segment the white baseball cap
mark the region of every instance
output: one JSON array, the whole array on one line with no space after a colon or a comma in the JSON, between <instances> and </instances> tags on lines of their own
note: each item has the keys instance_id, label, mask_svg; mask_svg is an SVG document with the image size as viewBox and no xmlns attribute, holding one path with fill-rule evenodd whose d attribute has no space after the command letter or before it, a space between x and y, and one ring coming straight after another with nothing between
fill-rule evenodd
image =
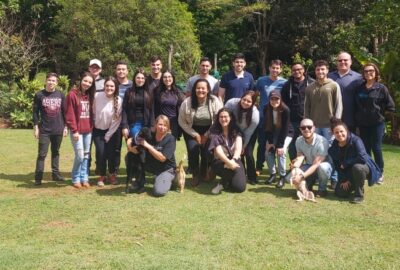
<instances>
[{"instance_id":1,"label":"white baseball cap","mask_svg":"<svg viewBox=\"0 0 400 270\"><path fill-rule=\"evenodd\" d=\"M91 59L93 60L90 60L89 66L96 65L100 67L101 68L102 68L102 64L100 60L96 59Z\"/></svg>"}]
</instances>

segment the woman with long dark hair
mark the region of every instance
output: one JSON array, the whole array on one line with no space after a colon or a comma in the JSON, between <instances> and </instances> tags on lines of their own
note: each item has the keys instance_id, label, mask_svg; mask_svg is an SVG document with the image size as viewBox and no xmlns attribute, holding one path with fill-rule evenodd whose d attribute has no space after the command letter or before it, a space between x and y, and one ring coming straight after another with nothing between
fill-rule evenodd
<instances>
[{"instance_id":1,"label":"woman with long dark hair","mask_svg":"<svg viewBox=\"0 0 400 270\"><path fill-rule=\"evenodd\" d=\"M243 135L243 149L244 155L246 162L246 167L247 177L250 184L257 184L255 164L253 153L255 142L256 142L257 134L255 131L258 125L260 117L259 116L259 112L255 104L257 96L255 92L251 90L244 92L241 98L233 98L227 101L225 107L231 110L236 120L236 124L242 133Z\"/></svg>"},{"instance_id":2,"label":"woman with long dark hair","mask_svg":"<svg viewBox=\"0 0 400 270\"><path fill-rule=\"evenodd\" d=\"M175 77L173 73L169 71L165 71L162 75L159 87L156 89L154 98L155 118L162 114L168 117L170 122L172 135L177 139L179 139L182 133L181 129L178 123L178 118L179 110L180 106L185 98L184 94L180 91L176 85Z\"/></svg>"},{"instance_id":3,"label":"woman with long dark hair","mask_svg":"<svg viewBox=\"0 0 400 270\"><path fill-rule=\"evenodd\" d=\"M133 86L126 91L124 97L122 107L122 128L123 136L127 139L130 137L134 137L138 134L142 127L151 127L154 123L154 119L153 98L148 88L148 85L146 79L146 75L143 69L139 69L134 73L133 80Z\"/></svg>"},{"instance_id":4,"label":"woman with long dark hair","mask_svg":"<svg viewBox=\"0 0 400 270\"><path fill-rule=\"evenodd\" d=\"M278 171L280 178L276 186L277 188L281 188L285 185L286 167L286 156L287 148L291 141L292 131L290 121L290 110L281 99L280 91L272 90L269 96L269 101L264 110L264 118L265 120L264 125L266 136L266 158L270 176L266 183L267 184L271 184L275 181L277 172L276 165L276 159L278 164Z\"/></svg>"},{"instance_id":5,"label":"woman with long dark hair","mask_svg":"<svg viewBox=\"0 0 400 270\"><path fill-rule=\"evenodd\" d=\"M98 186L103 186L106 179L106 174L107 166L108 164L109 179L116 179L117 172L116 151L119 137L118 131L121 121L122 100L119 96L119 82L113 77L107 77L104 82L104 91L100 92L96 92L93 106L94 116L94 127L92 135L94 143L96 147L96 167L100 176L97 183ZM116 181L109 181L114 184Z\"/></svg>"},{"instance_id":6,"label":"woman with long dark hair","mask_svg":"<svg viewBox=\"0 0 400 270\"><path fill-rule=\"evenodd\" d=\"M386 86L379 82L380 78L380 72L378 67L372 63L368 63L363 66L363 75L364 83L357 89L355 98L356 102L355 115L356 124L359 128L361 138L369 155L373 152L375 161L383 174L384 169L384 163L381 146L384 134L385 124L385 114L387 111L391 112L395 112L395 104ZM378 183L378 184L383 183L383 175Z\"/></svg>"},{"instance_id":7,"label":"woman with long dark hair","mask_svg":"<svg viewBox=\"0 0 400 270\"><path fill-rule=\"evenodd\" d=\"M78 86L72 88L66 98L66 124L70 131L71 139L75 154L75 156L72 171L72 180L74 188L90 187L88 176L89 176L88 169L88 162L93 124L93 119L92 108L95 90L94 77L88 72L84 72Z\"/></svg>"},{"instance_id":8,"label":"woman with long dark hair","mask_svg":"<svg viewBox=\"0 0 400 270\"><path fill-rule=\"evenodd\" d=\"M192 171L192 186L197 186L201 178L204 179L206 178L208 162L207 152L208 152L205 145L208 139L209 129L213 123L215 114L223 107L221 101L215 96L210 94L211 90L209 82L205 79L200 79L195 82L191 92L191 96L184 100L180 108L178 120L180 126L183 130L183 133L187 149L189 162L189 166Z\"/></svg>"},{"instance_id":9,"label":"woman with long dark hair","mask_svg":"<svg viewBox=\"0 0 400 270\"><path fill-rule=\"evenodd\" d=\"M243 143L242 136L235 122L235 118L232 112L226 108L222 108L216 115L216 120L211 129L209 151L212 151L214 155L214 159L211 165L213 170L221 179L217 186L212 189L212 194L219 194L223 188L230 189L235 192L243 192L246 187L246 179L244 167L241 161L241 156Z\"/></svg>"},{"instance_id":10,"label":"woman with long dark hair","mask_svg":"<svg viewBox=\"0 0 400 270\"><path fill-rule=\"evenodd\" d=\"M349 131L345 123L341 122L340 120L332 119L331 122L331 129L335 138L331 146L328 151L333 161L335 168L338 172L338 183L335 189L335 194L339 197L349 197L354 190L354 198L350 201L353 203L361 203L364 199L364 182L367 178L370 186L377 183L382 173L376 164L367 153L363 144L360 138Z\"/></svg>"}]
</instances>

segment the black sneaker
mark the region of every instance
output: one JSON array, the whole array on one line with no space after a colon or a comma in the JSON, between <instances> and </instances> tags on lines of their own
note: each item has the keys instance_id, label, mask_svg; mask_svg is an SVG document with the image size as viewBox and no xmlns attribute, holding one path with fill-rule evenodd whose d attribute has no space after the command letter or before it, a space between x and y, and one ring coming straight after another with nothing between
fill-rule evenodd
<instances>
[{"instance_id":1,"label":"black sneaker","mask_svg":"<svg viewBox=\"0 0 400 270\"><path fill-rule=\"evenodd\" d=\"M52 180L55 181L59 182L64 181L65 181L64 177L63 177L59 174L52 174Z\"/></svg>"},{"instance_id":2,"label":"black sneaker","mask_svg":"<svg viewBox=\"0 0 400 270\"><path fill-rule=\"evenodd\" d=\"M42 181L40 180L35 180L34 185L36 186L40 186L42 183Z\"/></svg>"},{"instance_id":3,"label":"black sneaker","mask_svg":"<svg viewBox=\"0 0 400 270\"><path fill-rule=\"evenodd\" d=\"M276 178L276 174L272 174L269 178L269 180L268 178L265 182L265 184L269 185L275 182Z\"/></svg>"},{"instance_id":4,"label":"black sneaker","mask_svg":"<svg viewBox=\"0 0 400 270\"><path fill-rule=\"evenodd\" d=\"M362 203L364 199L362 198L364 197L354 197L354 199L350 201L351 202L349 203L358 204Z\"/></svg>"}]
</instances>

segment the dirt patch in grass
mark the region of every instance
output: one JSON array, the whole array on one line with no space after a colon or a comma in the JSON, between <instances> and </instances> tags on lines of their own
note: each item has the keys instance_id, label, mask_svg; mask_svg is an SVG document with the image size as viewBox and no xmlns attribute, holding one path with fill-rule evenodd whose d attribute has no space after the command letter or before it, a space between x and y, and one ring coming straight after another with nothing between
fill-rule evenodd
<instances>
[{"instance_id":1,"label":"dirt patch in grass","mask_svg":"<svg viewBox=\"0 0 400 270\"><path fill-rule=\"evenodd\" d=\"M59 221L53 221L49 223L44 225L45 228L70 228L74 226L74 225L67 222L62 221L58 220Z\"/></svg>"},{"instance_id":2,"label":"dirt patch in grass","mask_svg":"<svg viewBox=\"0 0 400 270\"><path fill-rule=\"evenodd\" d=\"M0 129L11 128L11 124L10 120L0 117Z\"/></svg>"}]
</instances>

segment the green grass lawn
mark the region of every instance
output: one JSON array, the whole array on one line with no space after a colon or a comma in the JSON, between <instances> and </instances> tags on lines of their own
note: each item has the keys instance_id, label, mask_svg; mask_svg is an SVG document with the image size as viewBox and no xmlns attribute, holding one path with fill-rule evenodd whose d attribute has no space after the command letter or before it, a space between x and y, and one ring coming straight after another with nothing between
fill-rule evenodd
<instances>
[{"instance_id":1,"label":"green grass lawn","mask_svg":"<svg viewBox=\"0 0 400 270\"><path fill-rule=\"evenodd\" d=\"M400 147L384 146L384 156L386 164L385 185L366 188L366 201L360 205L354 205L345 200L337 200L330 191L328 198L318 199L318 203L296 202L294 189L288 185L282 190L262 184L248 187L246 192L239 194L224 192L218 196L211 195L211 190L215 183L203 183L197 188L188 187L183 194L172 191L162 198L152 197L149 193L124 195L124 184L102 188L93 187L87 190L75 190L69 181L59 184L47 180L39 189L33 185L37 145L31 130L0 130L0 269L400 269L400 186L398 182ZM62 144L60 165L63 175L69 178L73 158L71 141L67 137ZM178 142L177 159L181 158L186 150L183 141ZM45 179L50 180L50 165L47 157ZM147 187L149 192L152 186L150 182ZM120 181L125 181L122 175Z\"/></svg>"}]
</instances>

